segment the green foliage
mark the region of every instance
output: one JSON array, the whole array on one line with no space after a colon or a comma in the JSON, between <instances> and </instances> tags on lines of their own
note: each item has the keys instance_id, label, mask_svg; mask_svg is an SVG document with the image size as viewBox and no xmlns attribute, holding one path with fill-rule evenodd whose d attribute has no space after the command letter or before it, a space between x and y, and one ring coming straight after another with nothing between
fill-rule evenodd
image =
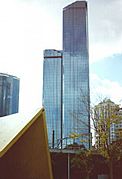
<instances>
[{"instance_id":1,"label":"green foliage","mask_svg":"<svg viewBox=\"0 0 122 179\"><path fill-rule=\"evenodd\" d=\"M96 148L98 152L106 158L106 162L108 163L109 169L110 179L113 179L113 161L114 163L116 162L122 158L122 141L118 143L118 141L114 141L114 143L111 139L111 127L114 125L120 124L122 121L122 113L120 116L119 111L120 110L119 105L117 105L110 100L106 99L105 100L98 104L94 109L94 114L93 119L95 127L95 132L97 137L96 140Z\"/></svg>"},{"instance_id":2,"label":"green foliage","mask_svg":"<svg viewBox=\"0 0 122 179\"><path fill-rule=\"evenodd\" d=\"M111 144L109 146L110 155L110 159L115 162L116 162L122 159L122 139L118 139L120 140L115 141Z\"/></svg>"},{"instance_id":3,"label":"green foliage","mask_svg":"<svg viewBox=\"0 0 122 179\"><path fill-rule=\"evenodd\" d=\"M96 143L95 145L100 154L101 154L108 159L112 158L111 157L111 149L110 145L112 141L111 142L110 133L110 127L114 124L119 124L122 120L122 116L119 115L118 112L120 108L119 109L119 105L114 104L110 99L104 99L104 100L93 108L94 110L94 114L92 118L94 122L94 125L96 137Z\"/></svg>"},{"instance_id":4,"label":"green foliage","mask_svg":"<svg viewBox=\"0 0 122 179\"><path fill-rule=\"evenodd\" d=\"M81 110L78 115L74 113L73 116L78 122L79 120L79 125L84 126L89 127L93 130L94 130L96 137L96 141L95 145L94 150L86 151L88 150L81 150L79 154L75 156L72 160L72 166L74 167L82 168L88 176L91 173L94 167L94 157L96 154L101 156L105 159L101 161L105 163L106 164L107 163L109 167L110 171L110 178L113 179L112 172L112 162L118 161L118 160L122 159L122 130L118 131L116 131L119 137L119 140L112 142L110 136L110 129L113 124L120 124L122 121L122 113L121 115L118 113L120 109L119 105L117 105L109 99L106 98L103 100L97 105L86 110L90 113L90 115L93 125L94 126L87 126L89 125L84 122L84 115ZM75 139L81 137L82 134L73 133L72 135L71 133L71 138ZM81 98L81 103L85 102ZM84 107L88 105L84 103ZM96 161L99 163L100 161L101 160Z\"/></svg>"},{"instance_id":5,"label":"green foliage","mask_svg":"<svg viewBox=\"0 0 122 179\"><path fill-rule=\"evenodd\" d=\"M103 166L107 165L106 164L106 161L104 157L102 155L98 154L96 150L82 150L77 154L75 154L75 155L71 161L72 168L73 167L75 167L81 170L81 172L83 175L88 177L88 176L92 175L92 172L93 174L95 169L96 171L96 167L101 168L102 172L103 170Z\"/></svg>"}]
</instances>

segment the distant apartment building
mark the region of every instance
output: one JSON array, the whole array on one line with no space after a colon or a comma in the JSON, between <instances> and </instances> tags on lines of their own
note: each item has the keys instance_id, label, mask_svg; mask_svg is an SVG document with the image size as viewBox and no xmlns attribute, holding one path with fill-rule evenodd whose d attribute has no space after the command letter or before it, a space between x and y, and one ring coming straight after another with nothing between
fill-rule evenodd
<instances>
[{"instance_id":1,"label":"distant apartment building","mask_svg":"<svg viewBox=\"0 0 122 179\"><path fill-rule=\"evenodd\" d=\"M105 99L97 105L95 107L94 111L96 122L96 128L100 128L99 122L100 120L104 122L101 123L100 124L101 125L103 124L102 128L104 127L106 131L107 126L107 122L105 122L109 120L111 121L110 124L108 140L109 144L110 143L116 140L120 137L120 133L122 129L122 121L121 123L122 119L121 120L122 116L122 110L118 107L120 106L116 104L109 99ZM98 134L96 133L95 132L96 136L96 140L100 139ZM115 121L119 120L117 121L119 122L114 122L114 117L115 119ZM98 142L101 143L101 141Z\"/></svg>"},{"instance_id":2,"label":"distant apartment building","mask_svg":"<svg viewBox=\"0 0 122 179\"><path fill-rule=\"evenodd\" d=\"M110 134L111 138L111 142L114 141L119 140L117 139L122 139L122 109L120 108L117 112L117 114L119 122L117 123L113 123L110 128L110 132L111 136Z\"/></svg>"},{"instance_id":3,"label":"distant apartment building","mask_svg":"<svg viewBox=\"0 0 122 179\"><path fill-rule=\"evenodd\" d=\"M63 10L63 51L49 50L45 50L44 55L44 63L43 70L44 68L43 91L43 103L46 110L46 114L48 130L49 146L51 143L51 137L55 137L55 142L59 139L65 143L65 139L67 140L67 144L72 144L74 140L69 137L72 133L76 133L82 136L82 137L75 139L75 143L81 144L81 139L87 142L82 142L88 149L90 146L90 103L89 80L89 63L88 40L88 20L87 1L77 1L67 6Z\"/></svg>"},{"instance_id":4,"label":"distant apartment building","mask_svg":"<svg viewBox=\"0 0 122 179\"><path fill-rule=\"evenodd\" d=\"M2 73L0 73L0 117L8 115L15 113L19 112L18 111L19 103L19 78L18 78L14 76Z\"/></svg>"}]
</instances>

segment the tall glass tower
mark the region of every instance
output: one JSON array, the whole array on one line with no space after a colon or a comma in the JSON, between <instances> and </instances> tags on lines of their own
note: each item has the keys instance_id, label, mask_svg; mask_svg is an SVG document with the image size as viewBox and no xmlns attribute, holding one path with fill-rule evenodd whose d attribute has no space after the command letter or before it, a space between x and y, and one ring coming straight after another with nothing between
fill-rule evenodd
<instances>
[{"instance_id":1,"label":"tall glass tower","mask_svg":"<svg viewBox=\"0 0 122 179\"><path fill-rule=\"evenodd\" d=\"M76 1L63 9L63 51L51 50L44 50L44 63L43 67L44 71L43 73L44 77L43 82L43 103L46 110L46 115L48 131L49 145L50 146L58 141L58 139L62 139L64 145L72 143L74 140L70 137L75 133L79 134L80 137L75 140L78 144L84 144L87 148L90 147L90 110L89 82L89 65L88 42L88 35L87 12L87 5L86 1ZM62 141L61 146L62 148Z\"/></svg>"},{"instance_id":2,"label":"tall glass tower","mask_svg":"<svg viewBox=\"0 0 122 179\"><path fill-rule=\"evenodd\" d=\"M16 77L11 75L0 73L0 117L15 113L19 112L18 111L19 103L19 78Z\"/></svg>"},{"instance_id":3,"label":"tall glass tower","mask_svg":"<svg viewBox=\"0 0 122 179\"><path fill-rule=\"evenodd\" d=\"M89 101L90 95L89 90L89 65L88 42L88 33L87 10L87 2L85 1L77 1L67 6L63 9L63 57L64 79L64 89L63 93L64 111L64 123L63 134L64 136L68 136L73 133L77 133L81 136L80 139L76 139L76 143L81 143L80 140L85 141L85 146L89 147L90 135L90 130Z\"/></svg>"},{"instance_id":4,"label":"tall glass tower","mask_svg":"<svg viewBox=\"0 0 122 179\"><path fill-rule=\"evenodd\" d=\"M46 112L46 117L48 132L48 136L49 146L52 147L57 146L58 144L58 140L61 138L62 134L62 127L61 129L62 123L62 86L63 79L62 81L62 53L63 52L51 49L49 50L45 50L44 53L43 72L43 104L45 108Z\"/></svg>"}]
</instances>

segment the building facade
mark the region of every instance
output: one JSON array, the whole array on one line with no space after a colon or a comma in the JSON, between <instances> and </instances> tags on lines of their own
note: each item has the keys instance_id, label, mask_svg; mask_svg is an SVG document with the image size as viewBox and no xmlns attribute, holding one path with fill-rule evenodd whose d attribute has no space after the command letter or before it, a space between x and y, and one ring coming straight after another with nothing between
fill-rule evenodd
<instances>
[{"instance_id":1,"label":"building facade","mask_svg":"<svg viewBox=\"0 0 122 179\"><path fill-rule=\"evenodd\" d=\"M122 108L120 108L117 112L117 114L119 122L117 123L112 123L110 129L110 136L111 142L115 141L119 139L122 139Z\"/></svg>"},{"instance_id":2,"label":"building facade","mask_svg":"<svg viewBox=\"0 0 122 179\"><path fill-rule=\"evenodd\" d=\"M18 111L19 103L19 78L16 77L11 75L0 73L0 117L8 115L15 113L19 112Z\"/></svg>"},{"instance_id":3,"label":"building facade","mask_svg":"<svg viewBox=\"0 0 122 179\"><path fill-rule=\"evenodd\" d=\"M49 49L51 50L45 50L44 53L43 72L43 106L45 107L46 113L46 119L47 123L48 133L49 146L51 147L56 146L58 145L58 141L61 137L62 128L61 130L62 123L61 125L62 119L62 103L63 105L62 98L62 91L63 93L62 86L63 81L62 78L62 52L57 50L53 50Z\"/></svg>"},{"instance_id":4,"label":"building facade","mask_svg":"<svg viewBox=\"0 0 122 179\"><path fill-rule=\"evenodd\" d=\"M57 142L59 138L62 145L71 144L75 141L79 144L84 144L88 149L90 146L90 103L89 80L89 64L88 41L88 28L87 5L87 1L77 1L67 6L63 10L63 51L49 50L45 50L44 55L44 63L43 70L44 68L43 91L43 103L46 110L46 114L48 130L49 145L50 147L52 142L54 137ZM81 136L75 139L71 137L75 132Z\"/></svg>"},{"instance_id":5,"label":"building facade","mask_svg":"<svg viewBox=\"0 0 122 179\"><path fill-rule=\"evenodd\" d=\"M64 91L63 95L64 107L64 127L63 134L64 136L68 136L72 133L77 133L82 135L82 139L81 138L77 139L76 140L77 143L81 143L80 140L86 140L87 141L83 144L88 147L90 138L90 130L89 103L90 99L89 84L89 64L88 41L88 27L87 2L85 1L77 1L67 6L63 9L63 57L64 79Z\"/></svg>"},{"instance_id":6,"label":"building facade","mask_svg":"<svg viewBox=\"0 0 122 179\"><path fill-rule=\"evenodd\" d=\"M95 124L97 129L99 129L99 133L95 132L96 141L97 145L101 145L103 142L102 143L100 136L99 138L100 132L100 128L101 130L101 134L105 131L107 136L108 133L108 144L113 143L111 142L115 141L121 137L122 137L122 109L118 107L120 106L119 105L114 103L114 102L109 99L105 99L97 105L95 106L94 111L95 116L94 117L96 120L96 124Z\"/></svg>"}]
</instances>

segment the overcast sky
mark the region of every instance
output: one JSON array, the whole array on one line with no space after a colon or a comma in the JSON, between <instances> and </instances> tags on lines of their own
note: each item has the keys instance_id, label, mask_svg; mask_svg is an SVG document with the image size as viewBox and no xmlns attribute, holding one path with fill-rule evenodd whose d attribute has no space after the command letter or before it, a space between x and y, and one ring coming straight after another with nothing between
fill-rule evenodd
<instances>
[{"instance_id":1,"label":"overcast sky","mask_svg":"<svg viewBox=\"0 0 122 179\"><path fill-rule=\"evenodd\" d=\"M67 0L8 0L0 0L0 72L4 73L8 73L16 76L20 78L20 111L27 110L32 110L32 109L40 106L42 102L42 90L43 50L51 48L52 49L62 49L62 8L75 1ZM96 62L105 58L109 57L109 58L115 54L122 54L122 0L88 0L89 18L89 43L90 63L98 63ZM91 83L91 88L94 93L101 93L105 96L108 96L117 102L119 102L122 98L122 85L117 81L113 81L109 79L104 79L104 68L103 70L103 76L101 79L96 73L90 75Z\"/></svg>"}]
</instances>

